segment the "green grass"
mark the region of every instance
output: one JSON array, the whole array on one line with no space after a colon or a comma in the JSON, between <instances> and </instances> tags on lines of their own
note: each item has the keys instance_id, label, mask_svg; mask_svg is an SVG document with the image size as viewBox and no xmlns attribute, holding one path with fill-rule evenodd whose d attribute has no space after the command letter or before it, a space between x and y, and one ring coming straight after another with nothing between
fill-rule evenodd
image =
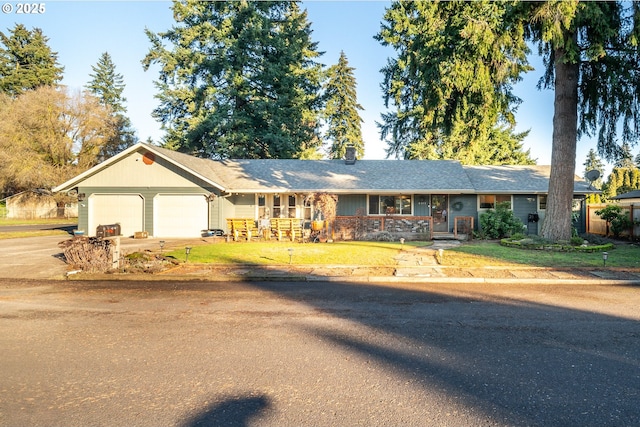
<instances>
[{"instance_id":1,"label":"green grass","mask_svg":"<svg viewBox=\"0 0 640 427\"><path fill-rule=\"evenodd\" d=\"M31 237L52 236L69 237L68 233L62 230L35 230L33 231L9 232L0 232L0 240L6 239L23 238Z\"/></svg>"},{"instance_id":2,"label":"green grass","mask_svg":"<svg viewBox=\"0 0 640 427\"><path fill-rule=\"evenodd\" d=\"M40 219L19 219L0 217L0 226L23 225L29 225L52 224L66 224L77 223L77 218L68 218Z\"/></svg>"},{"instance_id":3,"label":"green grass","mask_svg":"<svg viewBox=\"0 0 640 427\"><path fill-rule=\"evenodd\" d=\"M292 263L298 265L344 265L389 266L398 264L394 258L404 250L411 250L416 246L422 246L430 244L425 242L406 242L404 246L397 242L352 242L317 243L255 242L219 243L192 247L188 262L199 263L227 264L271 265L289 264L289 248L293 248ZM506 265L568 268L573 267L585 267L598 268L603 266L602 253L552 252L511 248L500 246L497 242L475 241L470 243L465 243L457 248L445 250L443 266L476 267ZM640 246L626 244L621 244L608 252L607 267L640 268ZM164 253L181 261L185 261L185 250L182 249Z\"/></svg>"},{"instance_id":4,"label":"green grass","mask_svg":"<svg viewBox=\"0 0 640 427\"><path fill-rule=\"evenodd\" d=\"M577 252L560 252L520 249L505 247L493 242L476 241L470 244L464 244L457 248L448 250L445 259L445 265L475 266L490 265L502 265L506 264L548 267L603 267L603 257L602 252L585 253ZM620 244L608 252L607 267L640 268L640 247L636 245Z\"/></svg>"},{"instance_id":5,"label":"green grass","mask_svg":"<svg viewBox=\"0 0 640 427\"><path fill-rule=\"evenodd\" d=\"M4 217L0 217L0 226L34 225L49 224L64 224L77 223L77 218L59 219L34 219L30 220L24 219L11 219ZM30 237L49 236L59 235L60 236L67 236L69 234L62 230L30 230L26 231L4 231L0 232L0 239L6 239Z\"/></svg>"},{"instance_id":6,"label":"green grass","mask_svg":"<svg viewBox=\"0 0 640 427\"><path fill-rule=\"evenodd\" d=\"M396 265L394 258L404 250L408 250L418 245L423 246L431 243L423 242L408 242L403 245L397 242L373 242L351 241L349 242L317 243L253 242L219 243L210 245L194 246L189 256L189 262L200 263L231 264L273 265L289 263L289 248L293 249L292 256L292 263L299 265L360 265L375 266ZM184 262L185 256L184 250L167 252L166 254Z\"/></svg>"}]
</instances>

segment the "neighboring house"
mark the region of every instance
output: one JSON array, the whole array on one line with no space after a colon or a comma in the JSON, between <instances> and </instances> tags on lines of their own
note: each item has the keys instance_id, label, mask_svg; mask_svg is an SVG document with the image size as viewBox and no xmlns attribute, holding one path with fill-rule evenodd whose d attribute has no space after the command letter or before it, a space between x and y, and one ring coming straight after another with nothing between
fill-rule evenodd
<instances>
[{"instance_id":1,"label":"neighboring house","mask_svg":"<svg viewBox=\"0 0 640 427\"><path fill-rule=\"evenodd\" d=\"M635 190L629 192L612 197L613 200L618 200L620 204L628 205L633 204L640 204L640 190Z\"/></svg>"},{"instance_id":2,"label":"neighboring house","mask_svg":"<svg viewBox=\"0 0 640 427\"><path fill-rule=\"evenodd\" d=\"M340 220L352 218L365 218L378 227L387 222L384 230L412 233L428 221L432 232L451 232L457 217L473 217L477 228L479 215L502 201L509 202L514 212L527 225L529 233L537 233L540 222L530 222L534 214L544 220L550 166L462 166L458 161L440 160L275 160L231 160L217 161L199 158L147 144L139 143L57 187L52 191L77 193L79 204L79 229L94 237L98 225L120 223L122 234L128 237L142 230L155 237L200 237L203 230L220 229L227 231L227 218L250 218L256 220L268 217L293 217L308 221L315 219L314 209L304 200L310 192L325 192L338 195L337 214ZM594 192L587 183L576 176L574 187L577 210L584 213L584 195Z\"/></svg>"},{"instance_id":3,"label":"neighboring house","mask_svg":"<svg viewBox=\"0 0 640 427\"><path fill-rule=\"evenodd\" d=\"M61 218L78 217L77 203L72 203L59 205L50 194L45 194L40 191L25 191L3 199L6 204L6 217L14 219L29 219L52 218Z\"/></svg>"}]
</instances>

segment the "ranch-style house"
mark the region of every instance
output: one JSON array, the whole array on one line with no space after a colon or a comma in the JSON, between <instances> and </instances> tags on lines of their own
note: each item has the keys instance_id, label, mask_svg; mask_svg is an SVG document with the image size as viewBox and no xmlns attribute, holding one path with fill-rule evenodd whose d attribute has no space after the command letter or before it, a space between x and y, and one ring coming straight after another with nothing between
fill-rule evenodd
<instances>
[{"instance_id":1,"label":"ranch-style house","mask_svg":"<svg viewBox=\"0 0 640 427\"><path fill-rule=\"evenodd\" d=\"M183 238L203 236L211 233L232 234L230 219L248 220L257 228L272 218L296 218L302 230L308 229L319 214L307 196L312 193L327 193L338 196L337 215L332 230L335 239L372 238L383 232L408 239L432 238L440 233L469 233L470 226L477 230L479 215L505 201L523 222L527 234L537 234L545 216L550 166L465 166L450 160L357 160L351 152L345 160L218 160L204 159L144 143L138 143L115 156L58 186L52 190L78 196L78 230L89 236L95 236L98 226L118 223L123 236L146 235L159 238ZM574 181L574 197L578 231L584 231L585 195L596 191L577 175Z\"/></svg>"}]
</instances>

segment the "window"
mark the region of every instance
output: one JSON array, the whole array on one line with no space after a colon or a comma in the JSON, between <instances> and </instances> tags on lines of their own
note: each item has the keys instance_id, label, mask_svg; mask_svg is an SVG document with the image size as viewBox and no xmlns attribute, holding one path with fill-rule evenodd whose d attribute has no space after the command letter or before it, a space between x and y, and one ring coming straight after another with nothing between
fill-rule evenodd
<instances>
[{"instance_id":1,"label":"window","mask_svg":"<svg viewBox=\"0 0 640 427\"><path fill-rule=\"evenodd\" d=\"M291 218L296 218L296 196L294 195L289 195L288 198L288 217Z\"/></svg>"},{"instance_id":2,"label":"window","mask_svg":"<svg viewBox=\"0 0 640 427\"><path fill-rule=\"evenodd\" d=\"M511 208L511 195L479 195L479 209L495 209L496 205L499 203L507 202L510 210Z\"/></svg>"},{"instance_id":3,"label":"window","mask_svg":"<svg viewBox=\"0 0 640 427\"><path fill-rule=\"evenodd\" d=\"M542 210L546 210L547 200L547 195L542 195L538 196L539 208L537 209Z\"/></svg>"},{"instance_id":4,"label":"window","mask_svg":"<svg viewBox=\"0 0 640 427\"><path fill-rule=\"evenodd\" d=\"M275 194L273 197L273 218L277 218L281 217L281 212L282 214L281 207L281 198L279 194Z\"/></svg>"},{"instance_id":5,"label":"window","mask_svg":"<svg viewBox=\"0 0 640 427\"><path fill-rule=\"evenodd\" d=\"M405 195L369 195L369 215L412 215L412 201L411 196Z\"/></svg>"},{"instance_id":6,"label":"window","mask_svg":"<svg viewBox=\"0 0 640 427\"><path fill-rule=\"evenodd\" d=\"M258 196L258 217L261 218L268 218L269 216L269 209L266 205L266 196L262 194Z\"/></svg>"}]
</instances>

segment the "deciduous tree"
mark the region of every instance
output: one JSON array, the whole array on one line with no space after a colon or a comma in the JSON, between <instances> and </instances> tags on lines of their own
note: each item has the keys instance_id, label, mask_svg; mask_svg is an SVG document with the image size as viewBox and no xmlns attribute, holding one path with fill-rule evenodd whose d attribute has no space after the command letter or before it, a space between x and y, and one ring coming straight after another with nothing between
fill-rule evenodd
<instances>
[{"instance_id":1,"label":"deciduous tree","mask_svg":"<svg viewBox=\"0 0 640 427\"><path fill-rule=\"evenodd\" d=\"M110 111L99 104L95 98L78 93L72 95L61 89L45 86L27 92L15 98L3 94L0 106L0 186L8 195L22 191L42 188L49 189L97 164L101 148L111 135L113 128Z\"/></svg>"}]
</instances>

